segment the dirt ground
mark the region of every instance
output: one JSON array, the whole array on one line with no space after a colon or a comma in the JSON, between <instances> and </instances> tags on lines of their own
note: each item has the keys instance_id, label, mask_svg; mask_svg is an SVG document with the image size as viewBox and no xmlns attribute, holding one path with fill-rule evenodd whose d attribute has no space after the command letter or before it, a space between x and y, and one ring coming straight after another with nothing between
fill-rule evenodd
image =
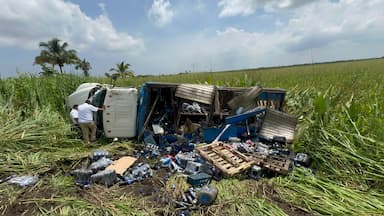
<instances>
[{"instance_id":1,"label":"dirt ground","mask_svg":"<svg viewBox=\"0 0 384 216\"><path fill-rule=\"evenodd\" d=\"M89 162L83 158L76 162L70 161L63 161L51 169L44 173L40 173L40 178L41 184L23 189L14 197L2 196L0 203L9 203L9 199L15 200L12 205L8 206L0 212L3 215L35 215L37 208L54 209L58 203L48 201L53 198L68 197L73 197L80 198L90 203L101 207L106 205L105 203L109 200L119 199L122 193L134 197L146 199L146 207L153 207L158 208L157 215L167 215L166 211L160 209L169 208L171 203L167 203L162 200L164 196L164 190L170 175L169 171L165 168L153 170L153 177L144 179L143 181L137 182L130 185L121 185L115 184L114 186L108 187L97 185L93 185L87 189L73 185L70 190L63 192L52 187L49 183L51 176L59 173L67 175L74 164L78 166ZM291 205L285 202L276 196L275 190L268 183L256 184L252 182L254 180L248 180L249 190L256 190L257 197L264 198L282 209L287 215L310 215L306 210L296 206ZM145 159L140 159L140 162L148 162L153 165L153 161ZM42 204L34 200L45 200ZM114 159L120 157L115 155ZM18 187L9 185L8 187Z\"/></svg>"}]
</instances>

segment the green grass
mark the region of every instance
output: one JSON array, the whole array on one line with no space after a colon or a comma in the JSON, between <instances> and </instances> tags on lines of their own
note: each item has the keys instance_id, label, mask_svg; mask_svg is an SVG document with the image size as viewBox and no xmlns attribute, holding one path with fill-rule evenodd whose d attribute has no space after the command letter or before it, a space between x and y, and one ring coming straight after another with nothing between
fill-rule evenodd
<instances>
[{"instance_id":1,"label":"green grass","mask_svg":"<svg viewBox=\"0 0 384 216\"><path fill-rule=\"evenodd\" d=\"M314 174L300 168L288 175L259 182L247 180L229 179L214 183L219 189L219 196L215 204L194 213L200 215L281 215L292 214L284 206L291 206L313 214L354 215L377 215L384 214L384 185L383 181L384 173L384 84L384 59L369 60L265 69L255 69L209 73L192 73L175 75L139 77L132 79L116 81L119 86L139 86L146 81L197 83L204 83L229 86L251 86L259 84L265 87L284 88L288 90L285 108L287 112L297 115L300 123L298 133L292 149L310 154L314 160L312 167ZM38 184L30 188L20 188L0 183L0 213L9 213L16 209L25 209L26 214L49 215L153 215L161 212L171 213L168 207L161 208L145 197L133 197L117 186L109 188L95 187L86 192L75 186L72 177L66 176L70 170L86 162L86 158L94 148L104 148L116 155L123 155L133 151L132 144L128 142L114 145L97 144L93 147L84 147L79 140L71 139L68 122L68 111L65 101L66 97L82 82L110 82L105 78L86 78L69 75L45 78L27 75L14 78L0 79L0 143L2 150L0 154L0 176L4 177L14 173L19 174L40 174L41 178ZM267 193L259 188L269 188Z\"/></svg>"},{"instance_id":2,"label":"green grass","mask_svg":"<svg viewBox=\"0 0 384 216\"><path fill-rule=\"evenodd\" d=\"M261 191L259 191L259 187L263 184L256 182L240 181L236 179L232 179L228 180L223 180L215 184L219 192L218 197L217 204L209 207L207 211L202 214L208 213L212 215L233 215L235 212L239 215L264 215L279 216L283 216L287 215L284 211L261 196Z\"/></svg>"},{"instance_id":3,"label":"green grass","mask_svg":"<svg viewBox=\"0 0 384 216\"><path fill-rule=\"evenodd\" d=\"M308 209L321 214L332 215L379 215L384 213L384 196L382 192L365 188L362 184L358 187L354 186L350 187L344 184L339 183L335 181L331 181L327 178L319 175L314 175L310 172L302 169L296 169L288 178L278 178L273 180L278 186L278 193L285 199L293 203L304 206Z\"/></svg>"}]
</instances>

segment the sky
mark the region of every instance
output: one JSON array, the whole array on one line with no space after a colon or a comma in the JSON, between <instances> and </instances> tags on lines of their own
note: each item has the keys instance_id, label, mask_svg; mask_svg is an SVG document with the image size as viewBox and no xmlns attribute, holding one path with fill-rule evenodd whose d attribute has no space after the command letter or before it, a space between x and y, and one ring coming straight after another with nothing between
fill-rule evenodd
<instances>
[{"instance_id":1,"label":"sky","mask_svg":"<svg viewBox=\"0 0 384 216\"><path fill-rule=\"evenodd\" d=\"M69 44L69 49L75 49L81 59L86 58L92 65L91 76L102 76L118 63L122 61L130 64L136 75L154 75L176 73L188 71L215 71L287 65L384 56L384 0L65 0L0 0L0 77L16 76L20 72L37 73L42 72L40 65L33 65L34 58L40 53L39 42L46 42L55 37ZM71 66L67 66L63 69L68 73L82 74Z\"/></svg>"}]
</instances>

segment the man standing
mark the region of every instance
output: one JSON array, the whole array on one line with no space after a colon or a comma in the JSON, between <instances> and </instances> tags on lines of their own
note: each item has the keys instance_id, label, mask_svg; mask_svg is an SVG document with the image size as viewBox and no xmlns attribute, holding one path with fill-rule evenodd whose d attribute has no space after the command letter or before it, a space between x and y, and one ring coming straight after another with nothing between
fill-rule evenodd
<instances>
[{"instance_id":1,"label":"man standing","mask_svg":"<svg viewBox=\"0 0 384 216\"><path fill-rule=\"evenodd\" d=\"M70 112L70 116L71 124L74 125L78 125L78 105L77 104L73 105L73 106Z\"/></svg>"},{"instance_id":2,"label":"man standing","mask_svg":"<svg viewBox=\"0 0 384 216\"><path fill-rule=\"evenodd\" d=\"M79 124L83 134L83 139L85 144L89 144L89 133L91 129L91 141L95 141L96 139L96 128L97 130L96 124L93 120L93 112L95 112L99 110L104 110L104 106L103 108L99 108L94 106L90 103L90 100L86 100L85 103L82 104L78 106L78 118Z\"/></svg>"}]
</instances>

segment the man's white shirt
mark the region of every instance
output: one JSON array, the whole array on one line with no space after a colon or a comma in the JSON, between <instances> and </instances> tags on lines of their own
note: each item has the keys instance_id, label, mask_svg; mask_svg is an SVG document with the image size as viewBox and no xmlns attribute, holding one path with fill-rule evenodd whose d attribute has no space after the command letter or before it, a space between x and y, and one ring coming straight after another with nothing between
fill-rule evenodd
<instances>
[{"instance_id":1,"label":"man's white shirt","mask_svg":"<svg viewBox=\"0 0 384 216\"><path fill-rule=\"evenodd\" d=\"M99 111L98 110L98 108L94 106L87 103L84 103L78 106L78 115L79 123L91 123L93 120L93 112Z\"/></svg>"},{"instance_id":2,"label":"man's white shirt","mask_svg":"<svg viewBox=\"0 0 384 216\"><path fill-rule=\"evenodd\" d=\"M78 122L74 119L78 119L79 117L78 110L74 109L73 108L70 112L70 117L71 121L73 124L77 124Z\"/></svg>"}]
</instances>

